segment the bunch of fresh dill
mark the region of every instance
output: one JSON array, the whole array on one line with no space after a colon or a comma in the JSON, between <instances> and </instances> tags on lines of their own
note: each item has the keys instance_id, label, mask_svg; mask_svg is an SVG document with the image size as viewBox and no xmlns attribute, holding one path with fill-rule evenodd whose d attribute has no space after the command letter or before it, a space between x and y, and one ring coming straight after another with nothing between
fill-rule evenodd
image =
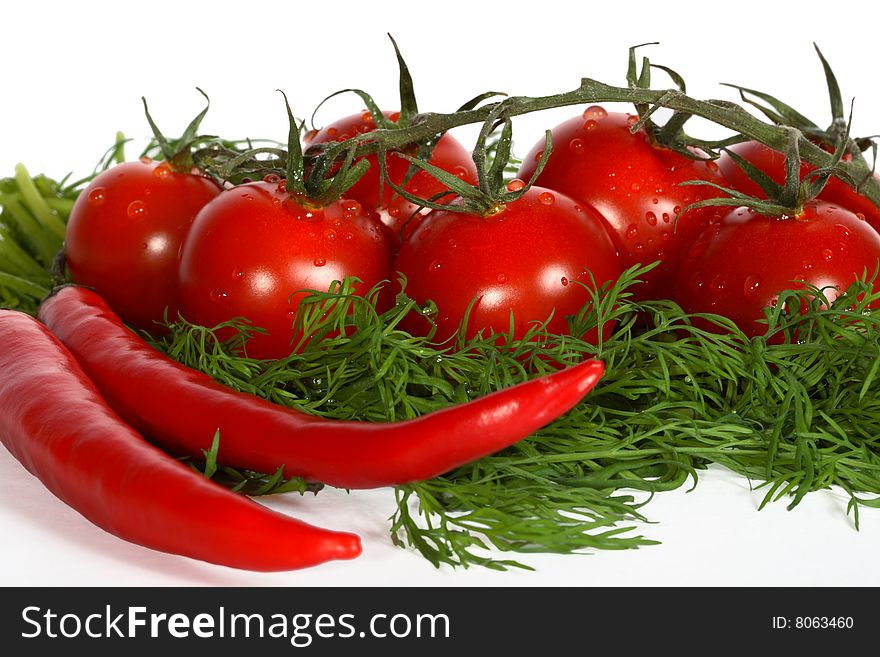
<instances>
[{"instance_id":1,"label":"bunch of fresh dill","mask_svg":"<svg viewBox=\"0 0 880 657\"><path fill-rule=\"evenodd\" d=\"M243 322L230 322L239 331L232 342L218 342L215 330L179 322L158 348L232 387L327 418L391 421L412 417L473 398L588 357L603 358L608 370L598 387L575 410L512 447L434 479L398 487L391 531L394 542L415 548L434 564L479 565L500 569L521 565L515 560L492 559L484 548L517 553L633 548L653 542L633 533L632 521L644 518L643 509L653 494L697 482L698 472L715 462L766 488L764 503L785 497L793 508L809 492L836 485L848 493L857 526L859 506L880 506L880 314L872 311L880 302L869 281L860 281L832 302L817 288L783 294L775 307L767 310L768 334L750 340L722 317L703 316L716 330L700 328L670 301L633 302L627 290L646 269L632 269L570 319L571 335L553 335L537 324L521 341L508 336L486 336L439 345L396 328L407 312L424 312L402 293L393 309L378 315L373 300L352 296L349 282L308 298L298 318L310 339L298 352L280 361L258 361L237 355L253 329ZM303 488L303 484L226 469L237 486L261 493ZM612 321L615 330L597 346L572 337Z\"/></svg>"}]
</instances>

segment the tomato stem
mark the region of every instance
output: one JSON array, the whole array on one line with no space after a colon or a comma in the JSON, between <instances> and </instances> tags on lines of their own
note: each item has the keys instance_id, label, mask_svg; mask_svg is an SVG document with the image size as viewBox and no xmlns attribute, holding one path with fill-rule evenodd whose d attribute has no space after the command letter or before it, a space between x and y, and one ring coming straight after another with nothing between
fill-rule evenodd
<instances>
[{"instance_id":1,"label":"tomato stem","mask_svg":"<svg viewBox=\"0 0 880 657\"><path fill-rule=\"evenodd\" d=\"M585 77L578 88L567 92L538 97L514 96L465 111L448 114L430 112L417 115L408 127L391 130L378 129L366 135L358 135L352 138L356 156L368 155L380 150L394 150L460 126L483 122L494 113L511 117L564 106L609 102L642 103L688 113L706 119L781 152L785 152L788 146L792 128L770 124L752 115L739 105L728 101L694 99L677 90L658 90L616 87ZM839 161L835 167L842 179L861 181L860 192L880 208L880 182L871 176L871 169L861 155L856 153L851 161ZM801 159L817 167L827 167L833 164L834 156L812 142L798 129L797 143Z\"/></svg>"}]
</instances>

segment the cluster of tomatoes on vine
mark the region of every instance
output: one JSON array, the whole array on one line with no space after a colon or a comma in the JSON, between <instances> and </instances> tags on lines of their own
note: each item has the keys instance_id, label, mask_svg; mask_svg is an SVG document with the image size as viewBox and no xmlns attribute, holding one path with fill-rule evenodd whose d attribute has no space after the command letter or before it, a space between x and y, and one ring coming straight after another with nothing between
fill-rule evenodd
<instances>
[{"instance_id":1,"label":"cluster of tomatoes on vine","mask_svg":"<svg viewBox=\"0 0 880 657\"><path fill-rule=\"evenodd\" d=\"M383 112L360 91L369 109L304 134L306 156L294 118L283 170L252 181L222 184L194 166L191 150L203 112L173 146L157 133L164 158L123 163L99 174L77 200L67 229L66 258L73 281L94 287L130 325L149 330L179 313L190 322L210 326L241 316L264 330L247 343L248 356L280 359L303 341L294 324L299 303L309 290L326 291L333 282L354 276L358 295L387 282L376 300L380 310L391 302L403 276L407 296L435 312L411 312L401 327L442 341L456 334L466 317L466 338L482 331L523 336L533 323L545 323L549 333L567 333L569 317L578 313L601 289L632 265L658 262L631 291L636 300L674 299L687 311L721 314L733 320L748 336L764 333L763 312L782 291L807 285L841 291L880 263L880 209L845 182L831 178L816 199L796 197L790 207L771 202L734 204L732 200L789 190L818 173L804 163L795 181L783 155L755 141L742 141L712 160L697 151L667 148L649 120L593 104L553 129L525 157L514 180L503 178L511 141L510 119L501 115L486 123L473 154L448 133L410 150L358 156L343 147L352 136L408 125L417 112L413 97L402 93L401 112ZM497 160L485 166L486 139L501 127ZM847 158L846 149L830 139L822 145ZM329 150L336 158L308 157ZM400 59L402 82L409 74ZM598 340L597 328L584 339Z\"/></svg>"}]
</instances>

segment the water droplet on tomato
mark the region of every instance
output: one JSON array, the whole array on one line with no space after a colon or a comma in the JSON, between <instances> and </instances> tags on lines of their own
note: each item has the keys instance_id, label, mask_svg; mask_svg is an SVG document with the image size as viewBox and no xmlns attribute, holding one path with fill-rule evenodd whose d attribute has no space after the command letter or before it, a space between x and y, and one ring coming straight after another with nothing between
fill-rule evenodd
<instances>
[{"instance_id":1,"label":"water droplet on tomato","mask_svg":"<svg viewBox=\"0 0 880 657\"><path fill-rule=\"evenodd\" d=\"M362 213L362 206L356 199L343 199L341 202L343 211L345 218L350 219L354 218Z\"/></svg>"},{"instance_id":2,"label":"water droplet on tomato","mask_svg":"<svg viewBox=\"0 0 880 657\"><path fill-rule=\"evenodd\" d=\"M822 255L823 259L827 262L830 262L833 258L833 253L831 249L825 249L822 251Z\"/></svg>"},{"instance_id":3,"label":"water droplet on tomato","mask_svg":"<svg viewBox=\"0 0 880 657\"><path fill-rule=\"evenodd\" d=\"M544 151L542 150L540 151L538 151L534 157L535 162L540 161L544 154Z\"/></svg>"},{"instance_id":4,"label":"water droplet on tomato","mask_svg":"<svg viewBox=\"0 0 880 657\"><path fill-rule=\"evenodd\" d=\"M330 138L335 137L338 133L338 129L334 127L331 127L327 129L327 134Z\"/></svg>"},{"instance_id":5,"label":"water droplet on tomato","mask_svg":"<svg viewBox=\"0 0 880 657\"><path fill-rule=\"evenodd\" d=\"M503 273L499 273L497 277L497 281L502 284L506 283L508 279L507 275Z\"/></svg>"},{"instance_id":6,"label":"water droplet on tomato","mask_svg":"<svg viewBox=\"0 0 880 657\"><path fill-rule=\"evenodd\" d=\"M456 165L452 171L453 175L461 179L465 179L468 175L468 169L461 165Z\"/></svg>"},{"instance_id":7,"label":"water droplet on tomato","mask_svg":"<svg viewBox=\"0 0 880 657\"><path fill-rule=\"evenodd\" d=\"M388 213L391 217L396 218L400 216L401 212L400 208L396 206L392 206L388 209Z\"/></svg>"},{"instance_id":8,"label":"water droplet on tomato","mask_svg":"<svg viewBox=\"0 0 880 657\"><path fill-rule=\"evenodd\" d=\"M88 200L91 204L96 205L100 205L105 201L106 197L106 189L103 187L97 187L89 192L88 196Z\"/></svg>"},{"instance_id":9,"label":"water droplet on tomato","mask_svg":"<svg viewBox=\"0 0 880 657\"><path fill-rule=\"evenodd\" d=\"M637 238L639 233L638 228L635 224L630 224L627 229L625 234L628 239L632 240Z\"/></svg>"},{"instance_id":10,"label":"water droplet on tomato","mask_svg":"<svg viewBox=\"0 0 880 657\"><path fill-rule=\"evenodd\" d=\"M641 184L637 182L633 182L630 186L631 191L636 192L640 191L641 189Z\"/></svg>"},{"instance_id":11,"label":"water droplet on tomato","mask_svg":"<svg viewBox=\"0 0 880 657\"><path fill-rule=\"evenodd\" d=\"M648 211L645 216L646 221L649 225L653 226L657 224L657 217L654 212Z\"/></svg>"},{"instance_id":12,"label":"water droplet on tomato","mask_svg":"<svg viewBox=\"0 0 880 657\"><path fill-rule=\"evenodd\" d=\"M627 120L628 124L631 126L635 125L638 121L638 117L633 115L628 115Z\"/></svg>"},{"instance_id":13,"label":"water droplet on tomato","mask_svg":"<svg viewBox=\"0 0 880 657\"><path fill-rule=\"evenodd\" d=\"M709 285L710 289L714 292L720 292L724 290L727 286L727 282L721 274L718 274L711 280Z\"/></svg>"},{"instance_id":14,"label":"water droplet on tomato","mask_svg":"<svg viewBox=\"0 0 880 657\"><path fill-rule=\"evenodd\" d=\"M555 202L555 197L552 193L548 192L542 192L537 197L539 202L544 205L553 205Z\"/></svg>"},{"instance_id":15,"label":"water droplet on tomato","mask_svg":"<svg viewBox=\"0 0 880 657\"><path fill-rule=\"evenodd\" d=\"M226 292L222 290L212 289L209 294L211 301L215 302L219 302L224 300L229 296Z\"/></svg>"},{"instance_id":16,"label":"water droplet on tomato","mask_svg":"<svg viewBox=\"0 0 880 657\"><path fill-rule=\"evenodd\" d=\"M568 278L563 276L561 279L561 282L562 286L566 286L569 284L569 280Z\"/></svg>"},{"instance_id":17,"label":"water droplet on tomato","mask_svg":"<svg viewBox=\"0 0 880 657\"><path fill-rule=\"evenodd\" d=\"M141 219L145 217L147 213L147 206L142 200L134 200L127 206L127 216L131 219Z\"/></svg>"},{"instance_id":18,"label":"water droplet on tomato","mask_svg":"<svg viewBox=\"0 0 880 657\"><path fill-rule=\"evenodd\" d=\"M352 232L346 232L344 233L343 234L343 239L348 241L352 240L354 236Z\"/></svg>"},{"instance_id":19,"label":"water droplet on tomato","mask_svg":"<svg viewBox=\"0 0 880 657\"><path fill-rule=\"evenodd\" d=\"M238 280L242 278L243 277L243 273L242 271L238 269L234 269L231 275L233 279Z\"/></svg>"},{"instance_id":20,"label":"water droplet on tomato","mask_svg":"<svg viewBox=\"0 0 880 657\"><path fill-rule=\"evenodd\" d=\"M263 181L267 183L276 183L280 182L281 178L278 174L268 174L263 177Z\"/></svg>"},{"instance_id":21,"label":"water droplet on tomato","mask_svg":"<svg viewBox=\"0 0 880 657\"><path fill-rule=\"evenodd\" d=\"M583 139L575 138L569 141L568 147L571 152L578 154L582 152L584 148L584 144Z\"/></svg>"},{"instance_id":22,"label":"water droplet on tomato","mask_svg":"<svg viewBox=\"0 0 880 657\"><path fill-rule=\"evenodd\" d=\"M577 212L583 212L583 208L579 205L575 204L574 206L574 210Z\"/></svg>"},{"instance_id":23,"label":"water droplet on tomato","mask_svg":"<svg viewBox=\"0 0 880 657\"><path fill-rule=\"evenodd\" d=\"M757 293L761 283L760 277L755 274L749 274L745 279L743 285L743 292L746 297L753 297Z\"/></svg>"},{"instance_id":24,"label":"water droplet on tomato","mask_svg":"<svg viewBox=\"0 0 880 657\"><path fill-rule=\"evenodd\" d=\"M254 200L254 197L250 194L244 194L242 197L244 200L250 202Z\"/></svg>"},{"instance_id":25,"label":"water droplet on tomato","mask_svg":"<svg viewBox=\"0 0 880 657\"><path fill-rule=\"evenodd\" d=\"M319 257L314 259L313 263L315 267L322 267L326 265L326 259L322 257Z\"/></svg>"},{"instance_id":26,"label":"water droplet on tomato","mask_svg":"<svg viewBox=\"0 0 880 657\"><path fill-rule=\"evenodd\" d=\"M706 162L706 168L714 172L718 170L719 169L718 164L714 161L710 160Z\"/></svg>"},{"instance_id":27,"label":"water droplet on tomato","mask_svg":"<svg viewBox=\"0 0 880 657\"><path fill-rule=\"evenodd\" d=\"M361 120L365 122L372 122L373 118L370 112L369 111L365 111L361 116Z\"/></svg>"},{"instance_id":28,"label":"water droplet on tomato","mask_svg":"<svg viewBox=\"0 0 880 657\"><path fill-rule=\"evenodd\" d=\"M148 164L152 163L153 159L151 157L147 156L142 156L138 159L141 163Z\"/></svg>"},{"instance_id":29,"label":"water droplet on tomato","mask_svg":"<svg viewBox=\"0 0 880 657\"><path fill-rule=\"evenodd\" d=\"M666 230L662 230L660 234L663 241L668 241L671 237L670 233Z\"/></svg>"},{"instance_id":30,"label":"water droplet on tomato","mask_svg":"<svg viewBox=\"0 0 880 657\"><path fill-rule=\"evenodd\" d=\"M608 113L605 109L596 105L594 105L587 108L583 113L583 118L588 119L586 118L601 119L607 117Z\"/></svg>"},{"instance_id":31,"label":"water droplet on tomato","mask_svg":"<svg viewBox=\"0 0 880 657\"><path fill-rule=\"evenodd\" d=\"M634 250L636 253L640 253L644 250L644 246L641 242L637 242L634 246Z\"/></svg>"},{"instance_id":32,"label":"water droplet on tomato","mask_svg":"<svg viewBox=\"0 0 880 657\"><path fill-rule=\"evenodd\" d=\"M583 129L587 131L589 131L594 130L597 126L598 128L598 122L593 119L588 119L583 125Z\"/></svg>"},{"instance_id":33,"label":"water droplet on tomato","mask_svg":"<svg viewBox=\"0 0 880 657\"><path fill-rule=\"evenodd\" d=\"M513 179L506 185L506 189L511 192L521 191L525 186L525 182L520 179Z\"/></svg>"},{"instance_id":34,"label":"water droplet on tomato","mask_svg":"<svg viewBox=\"0 0 880 657\"><path fill-rule=\"evenodd\" d=\"M813 269L814 267L813 263L808 261L803 261L802 265L804 270L808 271Z\"/></svg>"},{"instance_id":35,"label":"water droplet on tomato","mask_svg":"<svg viewBox=\"0 0 880 657\"><path fill-rule=\"evenodd\" d=\"M704 281L701 275L698 273L692 276L690 280L690 285L692 290L697 291L701 290L705 285Z\"/></svg>"},{"instance_id":36,"label":"water droplet on tomato","mask_svg":"<svg viewBox=\"0 0 880 657\"><path fill-rule=\"evenodd\" d=\"M442 267L442 262L439 260L434 260L430 263L429 268L430 270L436 272L440 271Z\"/></svg>"},{"instance_id":37,"label":"water droplet on tomato","mask_svg":"<svg viewBox=\"0 0 880 657\"><path fill-rule=\"evenodd\" d=\"M673 207L673 214L677 215L680 214L682 209L681 206L677 205Z\"/></svg>"},{"instance_id":38,"label":"water droplet on tomato","mask_svg":"<svg viewBox=\"0 0 880 657\"><path fill-rule=\"evenodd\" d=\"M662 213L662 217L661 217L664 223L669 223L670 219L670 217L668 213Z\"/></svg>"},{"instance_id":39,"label":"water droplet on tomato","mask_svg":"<svg viewBox=\"0 0 880 657\"><path fill-rule=\"evenodd\" d=\"M169 166L165 164L162 164L153 169L153 176L160 178L165 178L171 174L171 170Z\"/></svg>"},{"instance_id":40,"label":"water droplet on tomato","mask_svg":"<svg viewBox=\"0 0 880 657\"><path fill-rule=\"evenodd\" d=\"M856 212L856 217L861 221L866 221L866 217L864 213L858 212L857 214Z\"/></svg>"},{"instance_id":41,"label":"water droplet on tomato","mask_svg":"<svg viewBox=\"0 0 880 657\"><path fill-rule=\"evenodd\" d=\"M324 231L324 235L325 239L330 240L335 240L337 236L337 232L331 228L329 228Z\"/></svg>"},{"instance_id":42,"label":"water droplet on tomato","mask_svg":"<svg viewBox=\"0 0 880 657\"><path fill-rule=\"evenodd\" d=\"M836 227L841 235L844 237L848 237L850 236L850 232L848 228L844 225L842 224L836 224Z\"/></svg>"}]
</instances>

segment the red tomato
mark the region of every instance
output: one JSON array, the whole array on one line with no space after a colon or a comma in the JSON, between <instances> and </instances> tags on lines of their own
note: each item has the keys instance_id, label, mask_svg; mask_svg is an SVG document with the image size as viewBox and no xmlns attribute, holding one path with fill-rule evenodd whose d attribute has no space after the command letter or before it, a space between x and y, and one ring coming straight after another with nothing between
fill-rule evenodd
<instances>
[{"instance_id":1,"label":"red tomato","mask_svg":"<svg viewBox=\"0 0 880 657\"><path fill-rule=\"evenodd\" d=\"M767 217L744 208L733 209L721 222L705 231L691 248L679 272L674 298L687 312L719 314L732 319L749 337L766 333L763 309L776 304L780 291L804 288L807 283L820 288L833 287L824 293L832 301L866 270L870 276L880 260L880 235L852 212L823 201L812 201L805 205L803 213L796 217Z\"/></svg>"},{"instance_id":2,"label":"red tomato","mask_svg":"<svg viewBox=\"0 0 880 657\"><path fill-rule=\"evenodd\" d=\"M391 244L397 249L405 235L412 232L427 211L413 217L418 207L396 194L389 185L380 186L380 170L377 155L369 155L370 168L358 182L345 193L347 197L358 200L363 206L376 214L385 228ZM446 133L433 149L429 163L453 174L471 184L476 184L476 169L470 154L454 137ZM376 125L370 113L365 111L339 120L319 130L306 134L305 141L307 145L343 141L360 133L370 132L376 129ZM421 198L428 199L448 188L427 173L419 170L405 185L403 189ZM390 180L400 187L409 168L409 161L392 155L385 158ZM399 113L384 112L385 116L396 122L399 118ZM452 197L446 197L441 202L449 202Z\"/></svg>"},{"instance_id":3,"label":"red tomato","mask_svg":"<svg viewBox=\"0 0 880 657\"><path fill-rule=\"evenodd\" d=\"M184 244L180 267L183 315L187 320L209 327L236 317L243 317L269 332L249 340L246 349L249 356L257 358L279 358L289 355L300 336L293 330L296 311L307 290L327 291L333 282L352 276L361 279L355 291L366 292L381 281L390 279L391 256L389 247L376 221L364 213L356 200L340 200L320 208L312 207L298 197L287 192L283 182L267 180L240 185L225 191L199 213Z\"/></svg>"},{"instance_id":4,"label":"red tomato","mask_svg":"<svg viewBox=\"0 0 880 657\"><path fill-rule=\"evenodd\" d=\"M559 193L533 186L524 196L487 216L441 211L432 212L403 244L395 266L407 278L406 294L421 304L433 299L438 308L435 339L443 340L455 334L472 301L476 299L469 316L466 336L471 337L480 332L507 333L512 313L515 326L514 338L522 338L531 324L552 318L548 326L551 332L568 333L566 316L575 314L591 300L590 291L581 284L591 287L590 271L598 286L618 278L621 272L614 247L597 214ZM423 316L411 313L402 326L414 334L426 334L431 326ZM596 342L598 332L594 331L584 338Z\"/></svg>"},{"instance_id":5,"label":"red tomato","mask_svg":"<svg viewBox=\"0 0 880 657\"><path fill-rule=\"evenodd\" d=\"M636 300L669 298L676 269L683 254L704 228L720 214L713 207L687 212L675 223L676 214L686 205L721 194L711 187L679 186L681 182L695 179L724 183L713 162L692 160L678 153L652 144L643 129L633 134L630 130L638 117L621 113L609 113L599 106L591 106L581 115L561 124L552 129L553 149L546 166L538 179L538 184L559 191L595 208L606 221L620 254L623 268L658 261L662 262L645 276L645 283L631 288ZM531 178L544 148L543 140L526 156L517 176L525 181Z\"/></svg>"},{"instance_id":6,"label":"red tomato","mask_svg":"<svg viewBox=\"0 0 880 657\"><path fill-rule=\"evenodd\" d=\"M876 231L880 232L880 209L866 197L860 194L840 179L831 177L817 198L841 205L852 212L863 215L867 221ZM749 141L734 145L730 149L765 173L779 184L785 183L785 155L758 142ZM728 156L723 154L718 163L722 172L733 188L758 198L767 198L761 188ZM801 179L816 168L811 164L802 161L800 172ZM851 155L845 155L844 160L851 159ZM880 176L874 175L880 182Z\"/></svg>"},{"instance_id":7,"label":"red tomato","mask_svg":"<svg viewBox=\"0 0 880 657\"><path fill-rule=\"evenodd\" d=\"M67 262L73 281L94 288L127 323L141 329L157 329L155 322L162 321L167 310L169 319L176 319L179 305L178 280L178 264L181 245L198 211L221 191L218 185L205 176L173 171L168 163L145 160L121 163L101 173L83 190L72 209L66 233L66 252Z\"/></svg>"}]
</instances>

